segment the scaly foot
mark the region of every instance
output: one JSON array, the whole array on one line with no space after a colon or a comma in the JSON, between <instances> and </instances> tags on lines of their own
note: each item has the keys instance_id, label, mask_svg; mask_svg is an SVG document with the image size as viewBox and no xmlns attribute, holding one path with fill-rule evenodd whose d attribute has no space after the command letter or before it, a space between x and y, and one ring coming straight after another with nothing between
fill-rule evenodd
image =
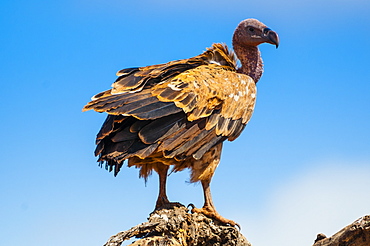
<instances>
[{"instance_id":1,"label":"scaly foot","mask_svg":"<svg viewBox=\"0 0 370 246\"><path fill-rule=\"evenodd\" d=\"M232 220L227 219L221 216L217 211L212 208L208 207L196 208L193 204L189 204L188 207L191 206L192 208L191 212L194 213L201 213L208 217L213 218L217 220L222 223L231 225L232 226L237 226L240 230L240 225L235 222Z\"/></svg>"}]
</instances>

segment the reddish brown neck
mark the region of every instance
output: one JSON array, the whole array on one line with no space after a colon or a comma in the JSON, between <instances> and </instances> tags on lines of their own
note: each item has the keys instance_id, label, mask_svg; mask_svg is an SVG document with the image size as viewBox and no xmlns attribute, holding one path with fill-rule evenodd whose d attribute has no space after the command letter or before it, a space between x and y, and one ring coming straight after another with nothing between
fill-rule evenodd
<instances>
[{"instance_id":1,"label":"reddish brown neck","mask_svg":"<svg viewBox=\"0 0 370 246\"><path fill-rule=\"evenodd\" d=\"M253 78L256 84L258 82L262 75L263 69L263 63L258 48L255 46L244 46L240 45L236 42L233 42L233 44L234 50L237 56L241 63L241 67L239 68L238 68L237 72L245 74Z\"/></svg>"}]
</instances>

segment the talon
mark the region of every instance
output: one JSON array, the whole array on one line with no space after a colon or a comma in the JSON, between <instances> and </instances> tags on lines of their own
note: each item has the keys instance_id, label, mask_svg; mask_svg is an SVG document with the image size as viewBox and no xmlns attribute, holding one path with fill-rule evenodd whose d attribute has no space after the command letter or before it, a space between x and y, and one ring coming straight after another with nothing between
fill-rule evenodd
<instances>
[{"instance_id":1,"label":"talon","mask_svg":"<svg viewBox=\"0 0 370 246\"><path fill-rule=\"evenodd\" d=\"M234 227L234 226L238 227L238 228L240 232L241 228L240 225L233 221L225 218L223 217L214 210L206 207L201 208L197 208L193 207L191 211L193 213L200 213L206 216L214 219L224 224L229 224L229 225ZM188 207L190 205L189 203ZM191 204L192 205L194 206L195 205Z\"/></svg>"},{"instance_id":2,"label":"talon","mask_svg":"<svg viewBox=\"0 0 370 246\"><path fill-rule=\"evenodd\" d=\"M236 222L235 227L237 227L240 232L241 230L241 226L237 223Z\"/></svg>"},{"instance_id":3,"label":"talon","mask_svg":"<svg viewBox=\"0 0 370 246\"><path fill-rule=\"evenodd\" d=\"M192 209L192 211L195 207L195 205L191 203L187 205L188 210L190 206Z\"/></svg>"}]
</instances>

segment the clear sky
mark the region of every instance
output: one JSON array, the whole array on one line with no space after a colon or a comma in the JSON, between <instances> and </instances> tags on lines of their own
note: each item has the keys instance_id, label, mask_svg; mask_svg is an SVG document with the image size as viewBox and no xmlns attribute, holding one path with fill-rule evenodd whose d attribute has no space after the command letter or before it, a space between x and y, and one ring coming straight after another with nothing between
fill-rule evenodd
<instances>
[{"instance_id":1,"label":"clear sky","mask_svg":"<svg viewBox=\"0 0 370 246\"><path fill-rule=\"evenodd\" d=\"M265 44L260 47L266 69L258 85L257 105L252 119L239 139L225 144L221 163L212 182L212 190L216 207L222 215L241 224L243 233L255 246L282 245L288 246L311 245L317 233L330 235L370 211L370 0L341 0L263 1L230 0L225 2L195 0L181 1L161 0L157 1L79 0L43 1L4 0L0 6L0 74L2 102L1 111L0 230L1 245L29 246L101 245L112 235L144 221L154 207L158 189L157 175L153 175L146 184L138 178L138 170L124 167L118 177L98 167L93 153L95 136L105 118L104 114L89 112L82 113L81 109L91 96L110 87L118 70L122 68L155 64L197 55L216 42L231 44L232 33L241 20L252 17L259 19L280 35L280 48ZM171 200L200 207L203 202L201 186L188 183L189 177L186 171L170 175L168 182L168 195Z\"/></svg>"}]
</instances>

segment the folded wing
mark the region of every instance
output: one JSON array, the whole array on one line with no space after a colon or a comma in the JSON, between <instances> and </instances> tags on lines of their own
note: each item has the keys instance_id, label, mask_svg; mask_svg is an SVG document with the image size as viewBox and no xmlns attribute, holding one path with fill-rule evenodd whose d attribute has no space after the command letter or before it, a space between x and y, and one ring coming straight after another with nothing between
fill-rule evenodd
<instances>
[{"instance_id":1,"label":"folded wing","mask_svg":"<svg viewBox=\"0 0 370 246\"><path fill-rule=\"evenodd\" d=\"M165 157L170 162L184 163L191 158L198 160L209 150L214 146L227 139L231 141L238 137L251 117L255 105L256 89L254 81L248 75L236 73L236 58L223 44L214 44L210 49L198 56L188 59L175 61L164 64L138 68L125 69L118 72L119 77L109 90L95 95L89 103L85 106L84 110L93 109L98 112L105 112L109 114L97 137L96 155L100 155L100 161L106 162L110 169L115 168L115 174L119 171L123 161L129 158L129 165L136 165L142 159L146 159L146 163Z\"/></svg>"}]
</instances>

